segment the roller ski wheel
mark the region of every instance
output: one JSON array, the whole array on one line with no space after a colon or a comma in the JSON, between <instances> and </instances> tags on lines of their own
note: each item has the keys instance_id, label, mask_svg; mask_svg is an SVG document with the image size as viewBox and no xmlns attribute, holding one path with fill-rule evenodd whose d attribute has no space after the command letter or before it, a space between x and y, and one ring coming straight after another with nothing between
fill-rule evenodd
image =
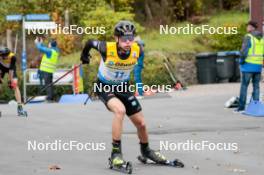
<instances>
[{"instance_id":1,"label":"roller ski wheel","mask_svg":"<svg viewBox=\"0 0 264 175\"><path fill-rule=\"evenodd\" d=\"M179 168L183 168L184 166L184 164L178 159L173 160L173 161L165 159L165 158L163 155L164 160L160 161L158 161L156 162L151 159L147 157L145 157L141 155L137 157L140 162L144 164L154 164L159 165L170 166ZM151 161L148 161L149 160Z\"/></svg>"},{"instance_id":2,"label":"roller ski wheel","mask_svg":"<svg viewBox=\"0 0 264 175\"><path fill-rule=\"evenodd\" d=\"M123 161L123 163L118 165L114 165L113 162L113 161L110 157L109 159L109 169L115 170L121 172L128 174L132 174L133 169L132 164L130 161L126 162L127 161Z\"/></svg>"},{"instance_id":3,"label":"roller ski wheel","mask_svg":"<svg viewBox=\"0 0 264 175\"><path fill-rule=\"evenodd\" d=\"M27 117L27 111L24 110L21 104L18 104L17 109L18 116L25 117Z\"/></svg>"},{"instance_id":4,"label":"roller ski wheel","mask_svg":"<svg viewBox=\"0 0 264 175\"><path fill-rule=\"evenodd\" d=\"M23 117L27 117L28 116L27 111L18 111L18 116Z\"/></svg>"},{"instance_id":5,"label":"roller ski wheel","mask_svg":"<svg viewBox=\"0 0 264 175\"><path fill-rule=\"evenodd\" d=\"M144 164L145 164L149 163L147 162L147 158L142 156L139 156L137 157L140 162Z\"/></svg>"}]
</instances>

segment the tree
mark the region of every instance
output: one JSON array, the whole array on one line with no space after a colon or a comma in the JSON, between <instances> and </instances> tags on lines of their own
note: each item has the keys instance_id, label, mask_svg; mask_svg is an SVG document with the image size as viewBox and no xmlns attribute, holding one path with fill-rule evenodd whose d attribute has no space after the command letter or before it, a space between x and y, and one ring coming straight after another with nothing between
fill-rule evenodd
<instances>
[{"instance_id":1,"label":"tree","mask_svg":"<svg viewBox=\"0 0 264 175\"><path fill-rule=\"evenodd\" d=\"M219 9L223 9L223 0L218 0L219 5Z\"/></svg>"},{"instance_id":2,"label":"tree","mask_svg":"<svg viewBox=\"0 0 264 175\"><path fill-rule=\"evenodd\" d=\"M144 7L147 18L148 21L152 21L153 20L153 16L150 8L150 1L149 0L145 0Z\"/></svg>"}]
</instances>

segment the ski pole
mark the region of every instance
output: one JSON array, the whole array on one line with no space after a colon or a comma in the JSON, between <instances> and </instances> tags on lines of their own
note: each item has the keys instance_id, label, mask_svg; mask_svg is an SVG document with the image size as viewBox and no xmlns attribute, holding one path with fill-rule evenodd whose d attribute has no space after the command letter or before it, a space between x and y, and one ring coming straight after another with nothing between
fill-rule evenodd
<instances>
[{"instance_id":1,"label":"ski pole","mask_svg":"<svg viewBox=\"0 0 264 175\"><path fill-rule=\"evenodd\" d=\"M90 98L91 102L92 100L91 96L92 92L90 94L89 91L87 91L88 96L85 101L84 103L84 107L86 105Z\"/></svg>"},{"instance_id":2,"label":"ski pole","mask_svg":"<svg viewBox=\"0 0 264 175\"><path fill-rule=\"evenodd\" d=\"M86 99L84 103L85 106L90 98L90 96L88 92L88 97Z\"/></svg>"},{"instance_id":3,"label":"ski pole","mask_svg":"<svg viewBox=\"0 0 264 175\"><path fill-rule=\"evenodd\" d=\"M73 68L67 72L55 81L47 85L41 89L39 93L41 93L51 86L53 86L55 84L70 73L82 65L82 64L81 62L78 66ZM31 97L23 104L25 105L36 97L37 95Z\"/></svg>"},{"instance_id":4,"label":"ski pole","mask_svg":"<svg viewBox=\"0 0 264 175\"><path fill-rule=\"evenodd\" d=\"M176 79L172 73L166 61L164 61L164 64L170 76L174 83L178 82L176 80Z\"/></svg>"}]
</instances>

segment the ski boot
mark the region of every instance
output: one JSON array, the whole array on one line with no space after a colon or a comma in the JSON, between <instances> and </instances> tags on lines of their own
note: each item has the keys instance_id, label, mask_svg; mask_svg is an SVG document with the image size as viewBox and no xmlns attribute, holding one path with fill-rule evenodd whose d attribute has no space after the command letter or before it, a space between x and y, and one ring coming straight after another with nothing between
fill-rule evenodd
<instances>
[{"instance_id":1,"label":"ski boot","mask_svg":"<svg viewBox=\"0 0 264 175\"><path fill-rule=\"evenodd\" d=\"M122 157L122 153L112 153L111 157L109 159L109 168L114 170L129 174L132 174L132 163L130 162L126 162Z\"/></svg>"},{"instance_id":2,"label":"ski boot","mask_svg":"<svg viewBox=\"0 0 264 175\"><path fill-rule=\"evenodd\" d=\"M23 104L18 104L17 109L18 116L25 117L27 117L27 111L24 111L22 105Z\"/></svg>"},{"instance_id":3,"label":"ski boot","mask_svg":"<svg viewBox=\"0 0 264 175\"><path fill-rule=\"evenodd\" d=\"M142 155L140 156L138 156L138 160L144 164L147 164L148 162L148 160L150 160L156 164L169 166L178 167L182 167L180 168L184 167L184 165L180 160L176 159L172 161L167 159L167 158L158 151L155 151L151 149L146 150L148 151L144 151L146 152L141 151Z\"/></svg>"}]
</instances>

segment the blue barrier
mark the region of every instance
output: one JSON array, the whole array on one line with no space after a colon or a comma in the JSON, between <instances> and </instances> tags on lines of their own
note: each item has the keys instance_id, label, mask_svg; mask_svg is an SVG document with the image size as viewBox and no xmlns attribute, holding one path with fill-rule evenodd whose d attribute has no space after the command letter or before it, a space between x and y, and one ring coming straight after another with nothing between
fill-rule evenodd
<instances>
[{"instance_id":1,"label":"blue barrier","mask_svg":"<svg viewBox=\"0 0 264 175\"><path fill-rule=\"evenodd\" d=\"M243 114L256 117L264 117L264 104L262 102L258 101L251 100L246 109L244 113Z\"/></svg>"},{"instance_id":2,"label":"blue barrier","mask_svg":"<svg viewBox=\"0 0 264 175\"><path fill-rule=\"evenodd\" d=\"M37 104L44 103L46 100L46 96L36 96L35 98L30 101L29 100L29 104Z\"/></svg>"},{"instance_id":3,"label":"blue barrier","mask_svg":"<svg viewBox=\"0 0 264 175\"><path fill-rule=\"evenodd\" d=\"M88 94L75 94L77 95L71 94L64 94L66 95L62 95L59 101L59 103L64 104L83 104L88 97ZM91 102L90 98L88 102Z\"/></svg>"}]
</instances>

